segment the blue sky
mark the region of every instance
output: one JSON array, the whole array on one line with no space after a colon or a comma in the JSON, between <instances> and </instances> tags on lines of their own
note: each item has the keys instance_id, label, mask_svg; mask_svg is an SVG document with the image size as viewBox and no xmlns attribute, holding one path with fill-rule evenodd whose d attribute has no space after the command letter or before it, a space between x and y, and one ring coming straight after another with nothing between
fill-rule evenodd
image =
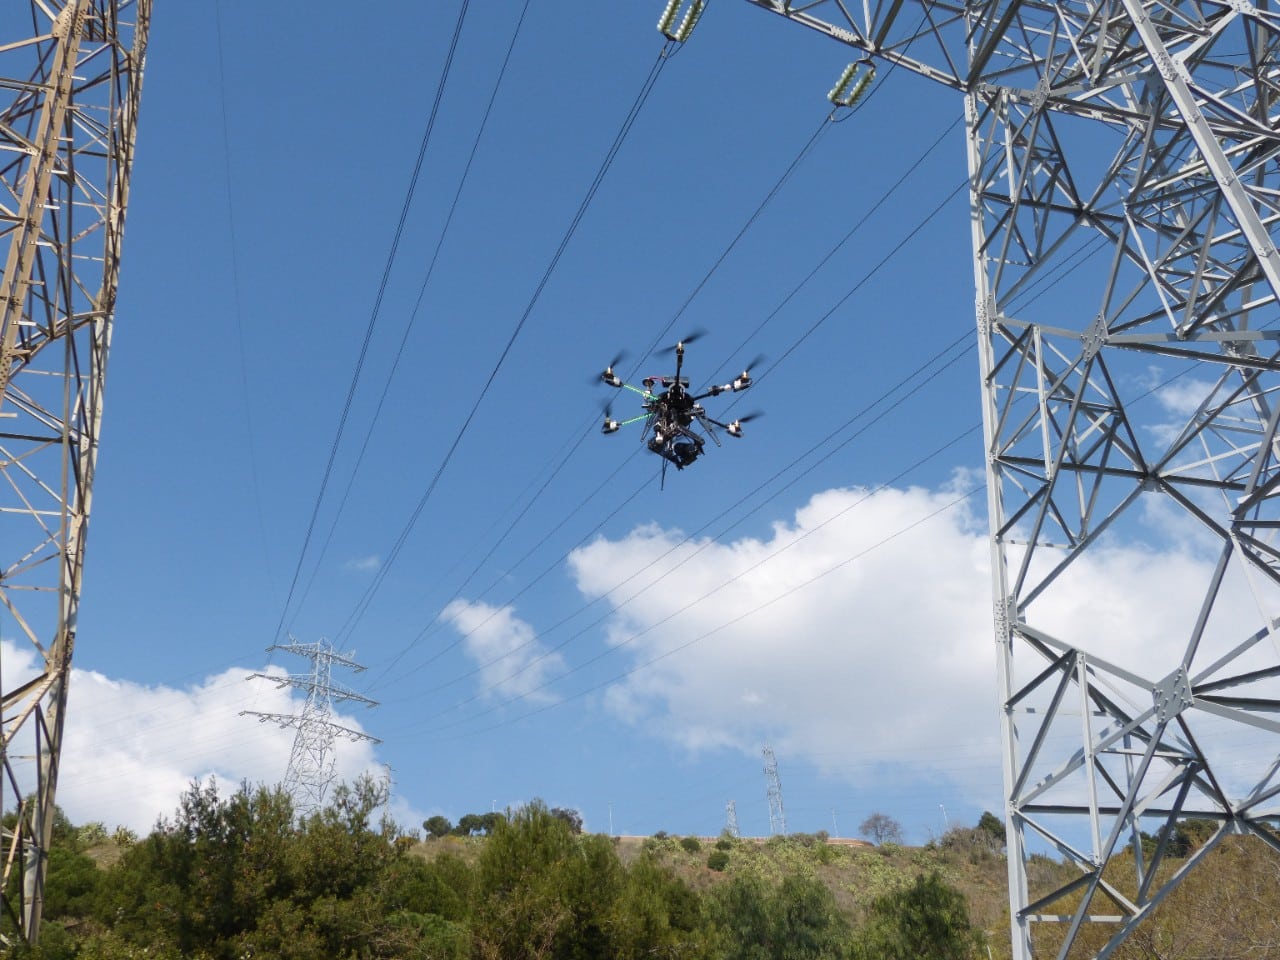
<instances>
[{"instance_id":1,"label":"blue sky","mask_svg":"<svg viewBox=\"0 0 1280 960\"><path fill-rule=\"evenodd\" d=\"M306 9L223 0L159 6L151 37L59 800L74 819L150 825L192 777L267 780L282 776L291 736L238 715L244 709L286 712L299 706L249 672L304 669L303 662L265 652L283 626L305 643L326 635L370 669L336 678L382 703L344 713L382 744L339 747L343 773L390 764L399 814L411 824L540 798L581 810L592 830L716 834L733 799L744 834L769 831L761 746L775 746L790 830L853 833L871 811L891 813L915 842L1000 805L984 507L979 435L977 364L967 340L910 380L914 395L888 392L972 328L973 291L959 97L916 78L884 69L863 107L825 130L812 151L685 309L681 309L830 110L824 96L851 57L841 46L735 0L713 2L691 40L670 59L541 295L534 292L664 42L654 28L662 3L532 3L376 426L370 427L523 4L506 0L470 6L298 589L285 604L453 31L457 2L379 4L376 17L324 0ZM756 353L768 356L757 385L734 409L768 414L659 490L657 458L641 453L636 430L604 438L592 424L610 391L589 381L620 348L630 374L650 342L706 329L686 357L694 381L719 381ZM532 302L517 339L415 522L411 521L499 356ZM777 306L922 156L921 165L797 294ZM650 357L635 375L671 372Z\"/></svg>"}]
</instances>

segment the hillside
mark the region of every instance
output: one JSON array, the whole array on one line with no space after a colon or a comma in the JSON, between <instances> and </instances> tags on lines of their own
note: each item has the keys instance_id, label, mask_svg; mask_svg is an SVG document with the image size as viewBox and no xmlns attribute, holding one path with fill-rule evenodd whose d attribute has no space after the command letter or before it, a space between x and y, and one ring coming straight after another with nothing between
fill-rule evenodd
<instances>
[{"instance_id":1,"label":"hillside","mask_svg":"<svg viewBox=\"0 0 1280 960\"><path fill-rule=\"evenodd\" d=\"M241 790L228 799L193 787L174 820L138 842L123 834L109 841L98 824L78 830L62 821L50 868L40 960L114 960L118 957L224 960L247 956L302 960L336 957L477 960L676 956L717 960L772 960L784 948L790 960L975 960L1009 958L1005 863L994 827L957 828L925 847L831 843L822 834L750 839L678 837L618 838L573 833L572 825L537 803L493 822L491 836L445 836L421 841L376 818L378 796L358 788L339 793L335 806L298 824L285 795ZM1189 827L1184 848L1163 869L1181 870L1192 856L1202 861L1147 925L1112 955L1123 960L1280 957L1280 859L1262 843L1233 837L1201 855ZM1033 896L1072 879L1068 867L1039 856L1029 866ZM1087 929L1078 956L1092 955L1114 928L1100 924ZM1037 926L1037 956L1053 956L1055 924Z\"/></svg>"},{"instance_id":2,"label":"hillside","mask_svg":"<svg viewBox=\"0 0 1280 960\"><path fill-rule=\"evenodd\" d=\"M648 855L695 889L705 891L738 878L752 878L775 886L788 876L816 877L832 894L838 909L855 925L863 923L876 899L907 889L917 877L935 873L963 895L972 924L985 935L983 954L995 960L1010 957L1006 862L990 835L976 829L959 828L923 847L827 844L822 834L742 840L683 837L613 838L613 843L624 863ZM1120 960L1184 960L1280 957L1280 859L1260 842L1238 836L1224 839L1157 910L1152 920L1113 955ZM449 853L473 861L487 843L484 837L449 837L417 844L412 853L428 859ZM1029 869L1033 896L1073 879L1071 868L1046 857L1034 857ZM1100 923L1083 936L1084 945L1097 949L1115 928ZM1052 956L1052 925L1039 925L1037 955ZM727 847L728 861L722 870L711 869L707 862L718 845ZM1165 865L1164 874L1183 868L1186 858L1173 858Z\"/></svg>"}]
</instances>

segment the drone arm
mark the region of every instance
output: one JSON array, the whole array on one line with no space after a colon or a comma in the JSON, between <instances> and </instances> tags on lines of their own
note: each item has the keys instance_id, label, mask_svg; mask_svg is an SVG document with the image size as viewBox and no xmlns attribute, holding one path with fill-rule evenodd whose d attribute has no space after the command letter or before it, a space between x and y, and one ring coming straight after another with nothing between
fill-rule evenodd
<instances>
[{"instance_id":1,"label":"drone arm","mask_svg":"<svg viewBox=\"0 0 1280 960\"><path fill-rule=\"evenodd\" d=\"M740 439L743 435L741 420L736 420L729 423L724 423L709 417L704 417L703 419L725 430L731 436Z\"/></svg>"},{"instance_id":2,"label":"drone arm","mask_svg":"<svg viewBox=\"0 0 1280 960\"><path fill-rule=\"evenodd\" d=\"M636 417L621 421L612 420L606 417L601 432L607 435L617 432L620 428L647 419L649 414L643 414Z\"/></svg>"},{"instance_id":3,"label":"drone arm","mask_svg":"<svg viewBox=\"0 0 1280 960\"><path fill-rule=\"evenodd\" d=\"M711 428L714 425L728 428L727 427L702 413L697 413L696 418L708 437L713 440L717 447L722 446L715 430Z\"/></svg>"},{"instance_id":4,"label":"drone arm","mask_svg":"<svg viewBox=\"0 0 1280 960\"><path fill-rule=\"evenodd\" d=\"M745 370L743 374L730 383L712 386L705 392L693 398L696 401L708 397L714 397L726 392L740 392L750 387L754 382Z\"/></svg>"}]
</instances>

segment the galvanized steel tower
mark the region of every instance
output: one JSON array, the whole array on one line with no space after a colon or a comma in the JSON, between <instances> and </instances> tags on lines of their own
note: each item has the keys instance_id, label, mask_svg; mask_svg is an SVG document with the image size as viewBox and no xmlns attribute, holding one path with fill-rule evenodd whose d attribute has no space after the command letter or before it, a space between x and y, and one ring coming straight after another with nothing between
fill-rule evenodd
<instances>
[{"instance_id":1,"label":"galvanized steel tower","mask_svg":"<svg viewBox=\"0 0 1280 960\"><path fill-rule=\"evenodd\" d=\"M1280 788L1280 649L1275 634L1280 607L1280 328L1280 162L1280 19L1270 5L1247 0L985 0L971 3L748 0L874 59L920 74L958 91L965 113L985 453L1014 956L1106 956L1148 917L1168 891L1229 833L1245 834L1274 848ZM1186 816L1213 820L1218 830L1196 854L1174 861L1168 856L1176 822ZM1041 848L1077 867L1067 884L1031 880L1026 863ZM1185 545L1169 562L1143 542L1155 514ZM1061 277L1066 285L1047 298L1034 293Z\"/></svg>"},{"instance_id":2,"label":"galvanized steel tower","mask_svg":"<svg viewBox=\"0 0 1280 960\"><path fill-rule=\"evenodd\" d=\"M289 643L273 645L270 649L294 654L312 661L308 673L281 676L258 674L250 676L270 680L279 686L302 690L306 694L301 714L279 714L256 711L242 711L264 722L269 721L297 730L282 786L294 799L295 811L302 817L321 808L325 794L335 778L336 757L333 747L339 737L355 742L362 741L381 742L376 738L338 723L333 719L333 705L340 702L361 703L368 707L377 706L376 702L333 682L332 669L335 664L360 673L365 669L348 654L335 651L328 639L305 645L290 637ZM387 780L389 790L390 776L388 771Z\"/></svg>"},{"instance_id":3,"label":"galvanized steel tower","mask_svg":"<svg viewBox=\"0 0 1280 960\"><path fill-rule=\"evenodd\" d=\"M34 941L39 929L91 501L143 69L151 10L151 0L11 0L0 13L0 348L0 609L4 636L33 656L33 672L0 676L0 811L7 824L0 833L2 913L16 920L18 936Z\"/></svg>"},{"instance_id":4,"label":"galvanized steel tower","mask_svg":"<svg viewBox=\"0 0 1280 960\"><path fill-rule=\"evenodd\" d=\"M764 767L770 816L770 827L771 835L785 835L787 831L783 806L781 782L775 754L771 746L765 745L762 752L764 760Z\"/></svg>"}]
</instances>

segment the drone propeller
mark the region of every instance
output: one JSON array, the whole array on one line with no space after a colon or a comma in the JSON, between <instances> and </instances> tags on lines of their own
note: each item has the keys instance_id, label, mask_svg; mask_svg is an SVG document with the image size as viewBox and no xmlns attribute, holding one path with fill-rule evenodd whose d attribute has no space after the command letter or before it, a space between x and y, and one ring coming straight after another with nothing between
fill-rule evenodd
<instances>
[{"instance_id":1,"label":"drone propeller","mask_svg":"<svg viewBox=\"0 0 1280 960\"><path fill-rule=\"evenodd\" d=\"M767 358L764 354L758 354L748 363L743 368L742 377L746 378L750 378L750 371L757 368L765 362Z\"/></svg>"},{"instance_id":2,"label":"drone propeller","mask_svg":"<svg viewBox=\"0 0 1280 960\"><path fill-rule=\"evenodd\" d=\"M620 427L620 423L612 418L612 406L611 402L606 402L603 406L603 412L604 418L601 432L605 434L609 434L617 431Z\"/></svg>"},{"instance_id":3,"label":"drone propeller","mask_svg":"<svg viewBox=\"0 0 1280 960\"><path fill-rule=\"evenodd\" d=\"M761 418L764 415L762 411L755 411L738 418L725 426L726 430L730 436L741 438L743 434L742 424Z\"/></svg>"},{"instance_id":4,"label":"drone propeller","mask_svg":"<svg viewBox=\"0 0 1280 960\"><path fill-rule=\"evenodd\" d=\"M628 354L624 351L619 351L609 363L606 368L600 375L600 380L616 388L622 387L622 380L614 372L614 366L623 361Z\"/></svg>"},{"instance_id":5,"label":"drone propeller","mask_svg":"<svg viewBox=\"0 0 1280 960\"><path fill-rule=\"evenodd\" d=\"M700 339L706 335L706 329L698 328L679 340L675 345L654 352L656 356L666 356L676 352L683 347Z\"/></svg>"}]
</instances>

